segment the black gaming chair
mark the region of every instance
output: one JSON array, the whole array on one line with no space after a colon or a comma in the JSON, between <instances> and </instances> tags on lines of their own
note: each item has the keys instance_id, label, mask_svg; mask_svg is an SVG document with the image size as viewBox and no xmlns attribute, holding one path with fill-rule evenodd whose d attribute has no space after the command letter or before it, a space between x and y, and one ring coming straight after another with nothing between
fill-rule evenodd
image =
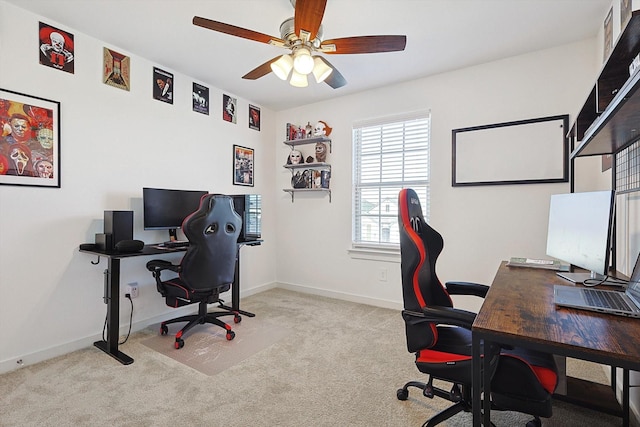
<instances>
[{"instance_id":1,"label":"black gaming chair","mask_svg":"<svg viewBox=\"0 0 640 427\"><path fill-rule=\"evenodd\" d=\"M426 397L440 396L455 403L425 422L423 427L432 427L460 412L471 410L472 360L472 346L471 327L475 317L474 313L454 308L450 295L469 295L485 297L489 286L465 282L447 282L443 287L436 274L435 267L436 261L443 248L443 237L425 222L417 194L411 189L403 189L399 194L399 218L402 282L404 306L403 315L408 351L416 355L416 365L419 371L429 375L428 382L410 381L397 391L397 399L407 401L410 387L420 388ZM539 417L550 417L552 413L551 396L557 384L557 369L552 355L517 348L513 349L492 349L490 356L485 348L484 357L491 357L492 376L491 389L492 408L526 413L536 417L526 425L530 427L542 425ZM452 383L452 389L448 392L432 385L434 379Z\"/></svg>"},{"instance_id":2,"label":"black gaming chair","mask_svg":"<svg viewBox=\"0 0 640 427\"><path fill-rule=\"evenodd\" d=\"M199 304L198 314L185 316L161 322L161 334L165 336L168 332L167 324L179 322L188 322L176 335L174 348L179 349L184 346L183 335L195 325L209 323L225 328L227 341L236 337L230 326L217 318L222 316L233 315L235 324L241 321L239 313L227 310L218 294L228 291L234 279L235 267L238 250L237 240L241 229L242 221L234 209L231 197L223 195L207 194L201 199L199 209L183 220L182 229L189 242L188 248L179 265L175 265L165 260L151 260L146 265L155 278L158 290L166 300L168 306L175 308L195 303ZM177 277L163 281L160 276L163 269L178 273ZM217 303L225 311L207 312L207 304Z\"/></svg>"}]
</instances>

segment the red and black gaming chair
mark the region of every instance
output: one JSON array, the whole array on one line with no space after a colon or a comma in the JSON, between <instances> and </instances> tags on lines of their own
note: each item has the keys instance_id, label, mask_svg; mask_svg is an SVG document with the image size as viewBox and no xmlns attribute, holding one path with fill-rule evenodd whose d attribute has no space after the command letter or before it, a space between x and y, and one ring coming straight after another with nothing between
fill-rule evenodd
<instances>
[{"instance_id":1,"label":"red and black gaming chair","mask_svg":"<svg viewBox=\"0 0 640 427\"><path fill-rule=\"evenodd\" d=\"M179 265L175 265L165 260L151 260L146 265L155 278L158 290L166 300L168 306L175 308L196 303L200 304L198 314L185 316L161 322L161 335L168 334L167 324L179 322L188 322L176 335L174 348L179 349L184 346L183 335L195 325L209 323L225 328L227 341L236 337L230 326L217 318L222 316L233 315L235 324L241 321L239 313L228 310L207 313L207 304L218 303L220 308L224 308L218 295L229 290L234 278L238 247L237 241L241 228L242 220L235 211L231 196L208 194L201 198L199 209L183 220L182 229L189 242L188 248ZM164 281L160 278L163 270L175 272L178 276Z\"/></svg>"},{"instance_id":2,"label":"red and black gaming chair","mask_svg":"<svg viewBox=\"0 0 640 427\"><path fill-rule=\"evenodd\" d=\"M425 222L417 194L411 189L403 189L399 194L399 218L402 282L404 306L403 315L408 351L416 355L416 365L419 371L429 375L428 382L410 381L397 391L397 399L407 401L410 387L422 389L425 396L431 398L439 396L455 403L426 421L422 427L432 427L460 412L471 410L472 366L472 344L471 327L475 317L475 313L454 308L450 295L469 295L485 297L489 286L465 282L447 282L443 287L436 274L435 267L436 261L443 248L443 237ZM492 409L507 410L529 414L535 417L526 426L541 426L540 417L550 417L552 413L551 396L557 384L557 369L552 355L517 348L497 350L491 362L493 373L491 385ZM448 392L432 385L434 379L452 383L452 389Z\"/></svg>"}]
</instances>

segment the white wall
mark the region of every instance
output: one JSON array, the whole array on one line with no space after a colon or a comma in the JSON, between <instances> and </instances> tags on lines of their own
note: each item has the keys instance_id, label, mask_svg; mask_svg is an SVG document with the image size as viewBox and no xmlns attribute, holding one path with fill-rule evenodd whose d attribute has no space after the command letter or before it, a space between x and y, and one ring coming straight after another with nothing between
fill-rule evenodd
<instances>
[{"instance_id":1,"label":"white wall","mask_svg":"<svg viewBox=\"0 0 640 427\"><path fill-rule=\"evenodd\" d=\"M279 282L293 288L362 301L384 301L385 305L401 307L400 263L350 258L352 197L351 178L352 151L351 132L353 123L359 120L430 108L432 113L431 152L431 224L444 236L445 248L438 261L438 274L442 280L470 280L490 284L500 261L513 256L545 257L549 194L569 191L569 184L543 184L465 187L451 187L451 129L570 113L571 122L589 93L600 65L596 57L594 39L494 62L277 113L276 129L281 136L276 143L275 167L280 169L275 178L280 189L289 187L290 173L283 168L289 148L283 144L286 122L303 123L324 120L332 127L333 151L326 160L332 164L332 203L324 196L313 195L296 196L294 204L284 192L277 199L278 212L277 232L283 244L279 248L277 276ZM388 281L378 281L379 269L388 269ZM358 78L347 74L347 80Z\"/></svg>"},{"instance_id":2,"label":"white wall","mask_svg":"<svg viewBox=\"0 0 640 427\"><path fill-rule=\"evenodd\" d=\"M264 246L241 249L241 281L244 294L273 284L275 277L275 219L273 154L274 113L262 107L262 132L248 129L248 100L238 98L238 124L223 122L221 115L223 89L210 87L210 116L191 112L191 77L175 73L175 103L171 105L152 99L152 67L162 65L131 55L131 92L104 85L101 81L103 42L0 1L0 87L61 102L61 189L0 185L0 294L4 295L0 320L0 371L16 368L16 360L22 359L25 364L91 344L101 334L106 308L102 301L104 260L97 266L90 264L96 258L78 252L79 243L93 242L95 233L103 232L103 210L134 210L134 238L150 243L167 240L166 232L142 230L142 186L205 190L234 194L249 192L264 194ZM122 261L122 282L138 281L141 295L135 301L134 324L140 328L156 318L174 315L156 291L153 279L143 266L150 258L142 257ZM72 32L75 37L75 74L68 74L39 64L36 44L39 20ZM232 186L232 144L255 148L255 187ZM123 299L121 314L122 326L128 323L128 302ZM125 54L130 54L117 46L105 46Z\"/></svg>"}]
</instances>

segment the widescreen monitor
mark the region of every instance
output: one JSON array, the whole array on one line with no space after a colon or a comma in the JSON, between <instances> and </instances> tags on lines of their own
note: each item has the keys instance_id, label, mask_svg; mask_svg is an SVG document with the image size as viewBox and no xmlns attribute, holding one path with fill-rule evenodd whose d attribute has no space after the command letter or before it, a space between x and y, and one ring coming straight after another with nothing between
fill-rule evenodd
<instances>
[{"instance_id":1,"label":"widescreen monitor","mask_svg":"<svg viewBox=\"0 0 640 427\"><path fill-rule=\"evenodd\" d=\"M590 273L558 273L559 276L576 283L581 283L590 278L597 278L601 279L608 275L615 196L613 191L597 191L551 195L546 253L550 256L566 262L588 271Z\"/></svg>"},{"instance_id":2,"label":"widescreen monitor","mask_svg":"<svg viewBox=\"0 0 640 427\"><path fill-rule=\"evenodd\" d=\"M176 233L177 229L181 228L183 220L189 215L198 209L202 196L209 193L206 191L182 190L155 188L145 188L143 190L143 211L144 223L143 225L145 230L169 230L169 240L176 240Z\"/></svg>"}]
</instances>

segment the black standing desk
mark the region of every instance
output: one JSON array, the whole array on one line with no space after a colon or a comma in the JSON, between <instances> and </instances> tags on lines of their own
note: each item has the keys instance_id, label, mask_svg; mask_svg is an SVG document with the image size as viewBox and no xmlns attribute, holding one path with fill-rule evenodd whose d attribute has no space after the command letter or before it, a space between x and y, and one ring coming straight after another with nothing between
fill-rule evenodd
<instances>
[{"instance_id":1,"label":"black standing desk","mask_svg":"<svg viewBox=\"0 0 640 427\"><path fill-rule=\"evenodd\" d=\"M98 256L98 261L91 264L99 264L99 257L107 257L108 265L104 273L104 301L107 306L107 325L108 329L106 341L102 340L94 342L95 346L125 365L133 363L134 359L118 349L119 331L120 272L120 259L144 256L156 256L187 251L186 247L171 248L161 247L156 243L155 245L145 245L141 251L132 253L124 253L94 249L80 249L81 252ZM222 306L226 309L232 310L249 317L254 317L255 314L240 310L239 305L239 250L236 262L234 280L232 287L232 307ZM255 241L239 242L237 247L261 245L262 240L253 240Z\"/></svg>"},{"instance_id":2,"label":"black standing desk","mask_svg":"<svg viewBox=\"0 0 640 427\"><path fill-rule=\"evenodd\" d=\"M629 426L629 370L640 371L640 322L636 319L567 308L557 308L553 302L553 286L557 284L572 285L557 276L555 271L541 269L508 267L504 261L500 266L494 280L472 327L473 345L473 425L479 427L484 414L484 426L490 426L490 399L484 398L484 408L481 408L481 391L486 398L490 395L490 369L484 365L489 362L480 357L480 345L483 341L485 349L492 343L525 347L563 356L590 361L623 369L623 386L622 409L616 413L622 416L622 426ZM602 386L615 400L615 371L612 371L612 386ZM567 393L571 392L568 382Z\"/></svg>"}]
</instances>

